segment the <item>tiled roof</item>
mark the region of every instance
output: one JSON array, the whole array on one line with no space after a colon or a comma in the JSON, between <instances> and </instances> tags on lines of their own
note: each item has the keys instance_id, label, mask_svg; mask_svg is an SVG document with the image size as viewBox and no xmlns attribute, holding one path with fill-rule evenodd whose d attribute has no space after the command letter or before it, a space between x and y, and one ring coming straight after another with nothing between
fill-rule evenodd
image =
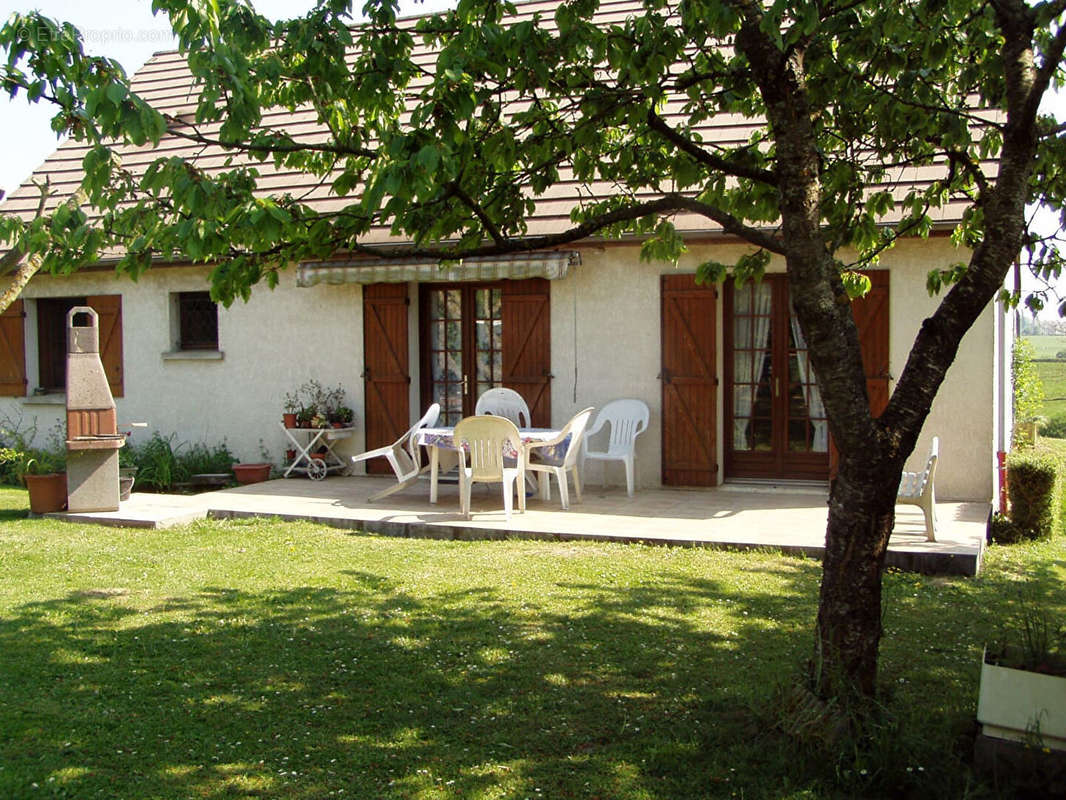
<instances>
[{"instance_id":1,"label":"tiled roof","mask_svg":"<svg viewBox=\"0 0 1066 800\"><path fill-rule=\"evenodd\" d=\"M132 78L132 89L161 112L175 119L190 118L196 110L197 90L183 56L175 50L155 54ZM37 209L40 194L33 182L47 178L54 192L49 209L71 195L79 183L86 146L67 140L0 206L0 210L30 217ZM558 232L569 226L571 209L579 202L603 199L614 194L615 184L604 182L591 183L577 182L564 167L560 181L536 198L536 209L527 221L530 235ZM180 156L208 172L221 172L248 159L216 146L205 146L167 133L156 147L124 145L116 147L124 166L138 173L159 156ZM289 193L317 210L331 211L353 203L353 197L336 197L330 190L331 178L321 179L309 174L276 167L269 161L254 163L261 176L259 185L262 195ZM718 115L696 130L704 142L726 147L746 142L761 122L736 115ZM298 140L324 140L324 128L317 124L314 110L271 109L264 113L264 126L278 126ZM938 166L900 169L893 184L893 192L902 199L913 185L925 185L943 172ZM629 16L645 13L639 0L604 0L599 11L603 23L622 21ZM553 14L557 4L543 0L518 4L518 18L529 18L540 12L546 25L554 26ZM720 229L702 216L684 215L674 219L679 230L715 232ZM968 203L950 202L935 212L940 223L955 223ZM667 121L681 119L682 100L668 104L661 114ZM419 44L415 57L422 64L431 64L437 54ZM368 235L366 243L387 241L390 237L384 227ZM198 126L200 133L210 136L218 131L218 123ZM649 190L646 199L656 196Z\"/></svg>"}]
</instances>

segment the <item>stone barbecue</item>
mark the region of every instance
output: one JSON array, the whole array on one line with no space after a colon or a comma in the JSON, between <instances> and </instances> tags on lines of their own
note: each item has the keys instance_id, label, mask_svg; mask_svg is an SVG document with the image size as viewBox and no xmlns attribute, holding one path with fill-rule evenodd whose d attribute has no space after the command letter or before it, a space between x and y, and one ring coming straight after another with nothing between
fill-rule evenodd
<instances>
[{"instance_id":1,"label":"stone barbecue","mask_svg":"<svg viewBox=\"0 0 1066 800\"><path fill-rule=\"evenodd\" d=\"M99 320L96 311L88 307L74 307L67 314L67 464L68 512L113 511L119 509L119 449L125 444L125 435L118 432L115 404L99 354Z\"/></svg>"}]
</instances>

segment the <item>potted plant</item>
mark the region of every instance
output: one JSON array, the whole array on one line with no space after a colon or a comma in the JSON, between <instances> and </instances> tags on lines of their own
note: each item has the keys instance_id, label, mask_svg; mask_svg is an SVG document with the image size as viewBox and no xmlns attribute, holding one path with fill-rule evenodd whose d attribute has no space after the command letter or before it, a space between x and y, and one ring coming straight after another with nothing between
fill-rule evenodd
<instances>
[{"instance_id":1,"label":"potted plant","mask_svg":"<svg viewBox=\"0 0 1066 800\"><path fill-rule=\"evenodd\" d=\"M234 474L238 482L243 485L265 481L269 479L270 473L272 468L272 464L264 462L244 463L234 464L232 468Z\"/></svg>"},{"instance_id":2,"label":"potted plant","mask_svg":"<svg viewBox=\"0 0 1066 800\"><path fill-rule=\"evenodd\" d=\"M312 420L318 415L318 411L316 407L312 405L301 407L297 414L298 427L305 428L309 428L313 427Z\"/></svg>"},{"instance_id":3,"label":"potted plant","mask_svg":"<svg viewBox=\"0 0 1066 800\"><path fill-rule=\"evenodd\" d=\"M295 428L297 425L297 416L301 408L299 400L296 394L290 392L285 395L283 407L284 411L283 416L283 421L286 428Z\"/></svg>"},{"instance_id":4,"label":"potted plant","mask_svg":"<svg viewBox=\"0 0 1066 800\"><path fill-rule=\"evenodd\" d=\"M23 451L21 464L16 463L16 474L21 473L21 477L28 490L31 513L40 514L62 511L67 505L67 488L65 468L65 453L60 451L38 450Z\"/></svg>"},{"instance_id":5,"label":"potted plant","mask_svg":"<svg viewBox=\"0 0 1066 800\"><path fill-rule=\"evenodd\" d=\"M350 407L344 406L338 406L330 415L330 422L336 427L350 427L354 419L354 412Z\"/></svg>"},{"instance_id":6,"label":"potted plant","mask_svg":"<svg viewBox=\"0 0 1066 800\"><path fill-rule=\"evenodd\" d=\"M1020 612L999 637L985 648L981 673L978 706L978 719L985 737L1038 745L1040 749L1066 751L1066 630L1054 622L1043 607L1030 600L1022 603Z\"/></svg>"}]
</instances>

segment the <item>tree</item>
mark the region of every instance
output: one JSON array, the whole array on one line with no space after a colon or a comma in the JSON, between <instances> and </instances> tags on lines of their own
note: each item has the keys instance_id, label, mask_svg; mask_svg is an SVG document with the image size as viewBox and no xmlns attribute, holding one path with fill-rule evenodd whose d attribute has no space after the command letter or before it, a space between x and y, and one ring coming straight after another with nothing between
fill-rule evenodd
<instances>
[{"instance_id":1,"label":"tree","mask_svg":"<svg viewBox=\"0 0 1066 800\"><path fill-rule=\"evenodd\" d=\"M1038 112L1041 98L1063 79L1066 0L911 0L899 4L864 0L642 0L626 20L608 24L596 19L596 0L571 0L546 8L551 26L496 0L462 0L453 11L398 25L392 2L369 0L366 25L350 29L346 2L324 0L304 18L272 24L241 4L154 0L169 17L202 92L194 121L161 120L112 73L106 86L68 47L14 36L12 26L38 25L37 17L16 18L0 36L8 57L5 86L58 104L57 126L94 143L85 162L88 195L99 216L78 221L99 238L80 250L53 224L57 269L109 242L125 245L121 268L135 275L155 258L179 255L212 265L213 293L228 303L288 264L345 250L375 256L420 256L445 259L537 249L597 236L640 235L646 258L677 259L685 246L670 217L695 213L752 245L736 264L704 263L698 272L706 280L759 278L772 253L784 257L800 323L841 460L831 489L812 685L820 694L874 694L881 625L881 579L901 471L966 331L998 292L1020 252L1048 276L1062 267L1056 248L1026 231L1026 204L1041 202L1062 209L1064 126ZM929 275L930 289L945 292L936 311L923 323L887 408L877 419L870 414L859 343L848 301L868 286L857 270L873 264L901 238L929 235L936 210L949 201L967 205L954 239L968 249L968 261ZM108 139L156 140L166 134L225 148L235 156L230 169L210 175L191 163L159 158L141 179L121 170ZM524 221L542 193L569 174L580 182L606 181L620 187L615 197L575 208L567 231L529 237ZM257 160L312 173L350 203L323 214L297 198L257 191ZM747 143L712 147L698 136L700 123L719 113L766 121ZM308 141L267 122L263 110L311 108L327 136ZM918 189L892 185L899 171L936 166L940 177ZM371 248L365 238L374 225L385 225L402 244ZM419 41L439 51L434 64L411 57Z\"/></svg>"}]
</instances>

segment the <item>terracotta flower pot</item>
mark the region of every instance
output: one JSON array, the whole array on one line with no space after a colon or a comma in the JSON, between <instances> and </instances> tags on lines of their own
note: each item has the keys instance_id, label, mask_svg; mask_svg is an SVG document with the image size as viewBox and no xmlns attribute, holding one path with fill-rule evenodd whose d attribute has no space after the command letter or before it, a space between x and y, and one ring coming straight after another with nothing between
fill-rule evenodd
<instances>
[{"instance_id":1,"label":"terracotta flower pot","mask_svg":"<svg viewBox=\"0 0 1066 800\"><path fill-rule=\"evenodd\" d=\"M272 465L269 463L246 463L234 465L232 469L237 480L241 484L249 484L268 480Z\"/></svg>"},{"instance_id":2,"label":"terracotta flower pot","mask_svg":"<svg viewBox=\"0 0 1066 800\"><path fill-rule=\"evenodd\" d=\"M28 474L24 476L26 485L29 492L30 509L32 513L43 514L61 511L66 507L67 495L66 472L41 475L32 475Z\"/></svg>"},{"instance_id":3,"label":"terracotta flower pot","mask_svg":"<svg viewBox=\"0 0 1066 800\"><path fill-rule=\"evenodd\" d=\"M296 413L283 413L283 423L286 428L297 428L297 417Z\"/></svg>"}]
</instances>

